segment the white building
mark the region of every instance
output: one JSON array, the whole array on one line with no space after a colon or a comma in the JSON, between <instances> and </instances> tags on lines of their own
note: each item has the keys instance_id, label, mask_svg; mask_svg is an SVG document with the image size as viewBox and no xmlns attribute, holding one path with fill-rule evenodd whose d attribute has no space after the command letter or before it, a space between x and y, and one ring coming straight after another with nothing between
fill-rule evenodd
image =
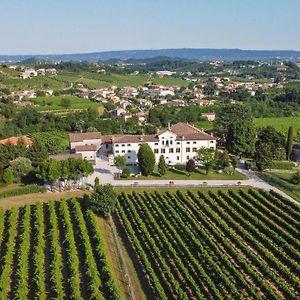
<instances>
[{"instance_id":1,"label":"white building","mask_svg":"<svg viewBox=\"0 0 300 300\"><path fill-rule=\"evenodd\" d=\"M79 153L87 159L94 160L94 156L90 153L94 150L94 155L106 155L112 162L112 158L120 155L125 157L127 164L137 164L137 155L139 148L142 143L147 143L154 152L157 163L161 154L163 156L168 164L184 164L190 159L197 157L197 150L202 147L216 149L216 138L186 123L178 123L164 130L163 130L156 134L148 135L130 135L108 136L99 136L99 133L74 133L70 134L70 143L71 151L75 153ZM93 149L86 145L96 145ZM86 149L86 154L81 150ZM86 147L78 147L83 145Z\"/></svg>"}]
</instances>

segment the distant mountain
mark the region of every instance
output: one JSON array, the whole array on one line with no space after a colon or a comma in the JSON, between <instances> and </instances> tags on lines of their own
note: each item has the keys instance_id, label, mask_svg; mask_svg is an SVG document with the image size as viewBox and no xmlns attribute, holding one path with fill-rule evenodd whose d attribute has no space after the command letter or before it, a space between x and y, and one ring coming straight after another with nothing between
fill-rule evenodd
<instances>
[{"instance_id":1,"label":"distant mountain","mask_svg":"<svg viewBox=\"0 0 300 300\"><path fill-rule=\"evenodd\" d=\"M0 55L0 62L18 62L34 58L37 60L60 61L87 61L92 62L114 60L127 60L134 59L136 60L152 58L159 56L163 57L184 59L193 60L277 60L291 60L300 59L300 51L284 50L252 50L230 49L207 49L201 48L197 49L187 48L181 49L169 49L147 50L110 51L90 53L68 54L40 55Z\"/></svg>"}]
</instances>

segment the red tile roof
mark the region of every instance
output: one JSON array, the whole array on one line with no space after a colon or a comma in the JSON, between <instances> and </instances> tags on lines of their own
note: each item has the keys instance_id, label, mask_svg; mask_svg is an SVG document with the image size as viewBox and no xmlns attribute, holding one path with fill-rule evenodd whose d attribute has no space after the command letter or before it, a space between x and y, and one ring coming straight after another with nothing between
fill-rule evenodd
<instances>
[{"instance_id":1,"label":"red tile roof","mask_svg":"<svg viewBox=\"0 0 300 300\"><path fill-rule=\"evenodd\" d=\"M88 140L101 139L102 136L101 133L97 132L87 132L85 133L69 133L69 138L70 142L81 142L85 140Z\"/></svg>"},{"instance_id":2,"label":"red tile roof","mask_svg":"<svg viewBox=\"0 0 300 300\"><path fill-rule=\"evenodd\" d=\"M76 147L75 145L75 150L76 152L80 151L78 152L89 151L95 151L97 150L97 146L95 145L77 145Z\"/></svg>"},{"instance_id":3,"label":"red tile roof","mask_svg":"<svg viewBox=\"0 0 300 300\"><path fill-rule=\"evenodd\" d=\"M56 160L65 160L69 158L71 158L82 159L82 155L81 154L69 153L64 153L60 154L57 154L49 155L49 158Z\"/></svg>"},{"instance_id":4,"label":"red tile roof","mask_svg":"<svg viewBox=\"0 0 300 300\"><path fill-rule=\"evenodd\" d=\"M26 146L28 146L32 145L32 140L27 136L22 136L18 137L12 137L0 140L0 144L4 144L11 143L14 145L18 145L16 144L18 143L19 139L23 139L24 142Z\"/></svg>"}]
</instances>

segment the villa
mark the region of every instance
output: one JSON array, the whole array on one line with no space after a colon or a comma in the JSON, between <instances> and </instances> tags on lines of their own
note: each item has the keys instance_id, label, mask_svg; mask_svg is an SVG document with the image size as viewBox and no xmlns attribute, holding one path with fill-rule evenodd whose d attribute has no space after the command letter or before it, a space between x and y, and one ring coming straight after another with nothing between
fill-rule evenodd
<instances>
[{"instance_id":1,"label":"villa","mask_svg":"<svg viewBox=\"0 0 300 300\"><path fill-rule=\"evenodd\" d=\"M105 156L112 164L115 156L124 156L128 165L133 165L137 163L137 155L139 148L142 143L147 143L153 151L157 162L162 154L167 163L173 165L180 164L184 164L190 159L197 157L197 150L202 147L216 149L216 138L213 136L186 123L178 123L155 134L147 135L126 135L104 136L98 132L76 133L69 134L70 142L70 149L71 153L81 154L83 158L91 161L95 161L96 157Z\"/></svg>"}]
</instances>

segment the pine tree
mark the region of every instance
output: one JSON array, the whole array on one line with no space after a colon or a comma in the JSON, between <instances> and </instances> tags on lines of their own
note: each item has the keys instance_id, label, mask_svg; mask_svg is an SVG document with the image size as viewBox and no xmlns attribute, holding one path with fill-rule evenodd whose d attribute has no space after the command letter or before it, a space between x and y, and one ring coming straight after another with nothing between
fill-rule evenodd
<instances>
[{"instance_id":1,"label":"pine tree","mask_svg":"<svg viewBox=\"0 0 300 300\"><path fill-rule=\"evenodd\" d=\"M161 155L159 159L158 166L158 171L161 176L165 175L167 170L167 165L163 155Z\"/></svg>"}]
</instances>

